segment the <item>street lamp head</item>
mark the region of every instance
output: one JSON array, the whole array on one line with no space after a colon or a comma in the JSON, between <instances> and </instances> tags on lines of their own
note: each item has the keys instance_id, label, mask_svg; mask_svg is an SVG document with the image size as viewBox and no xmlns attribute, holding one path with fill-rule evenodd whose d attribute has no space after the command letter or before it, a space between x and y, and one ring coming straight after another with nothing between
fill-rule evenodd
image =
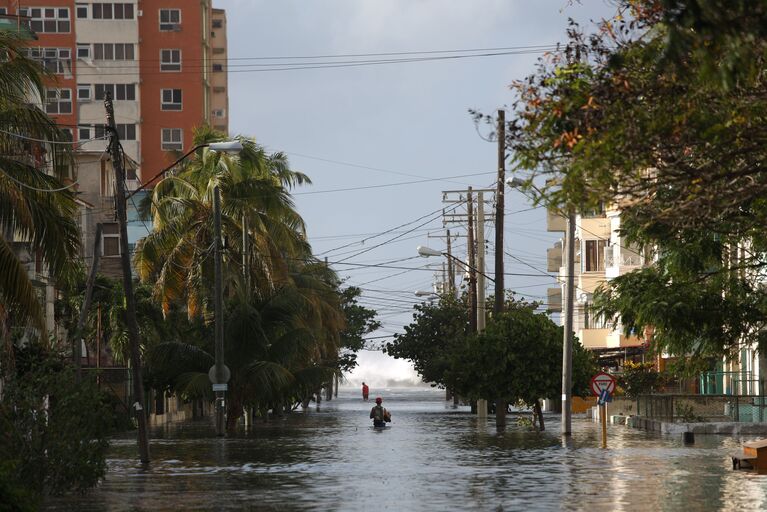
<instances>
[{"instance_id":1,"label":"street lamp head","mask_svg":"<svg viewBox=\"0 0 767 512\"><path fill-rule=\"evenodd\" d=\"M423 257L440 256L442 256L442 252L433 249L425 246L418 246L417 249L418 254Z\"/></svg>"},{"instance_id":2,"label":"street lamp head","mask_svg":"<svg viewBox=\"0 0 767 512\"><path fill-rule=\"evenodd\" d=\"M427 297L436 296L437 294L431 291L418 290L414 292L415 296L420 297Z\"/></svg>"},{"instance_id":3,"label":"street lamp head","mask_svg":"<svg viewBox=\"0 0 767 512\"><path fill-rule=\"evenodd\" d=\"M237 154L241 152L243 148L242 143L238 140L231 141L209 143L208 147L209 149L213 151L229 154Z\"/></svg>"},{"instance_id":4,"label":"street lamp head","mask_svg":"<svg viewBox=\"0 0 767 512\"><path fill-rule=\"evenodd\" d=\"M520 188L526 185L526 181L519 178L513 177L515 178L509 178L507 181L507 185L512 188Z\"/></svg>"}]
</instances>

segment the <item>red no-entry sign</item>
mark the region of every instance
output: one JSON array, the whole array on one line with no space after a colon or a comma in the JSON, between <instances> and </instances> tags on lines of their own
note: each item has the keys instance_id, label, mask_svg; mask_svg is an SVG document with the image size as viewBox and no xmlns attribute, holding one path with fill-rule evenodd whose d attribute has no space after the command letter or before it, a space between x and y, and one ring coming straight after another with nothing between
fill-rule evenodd
<instances>
[{"instance_id":1,"label":"red no-entry sign","mask_svg":"<svg viewBox=\"0 0 767 512\"><path fill-rule=\"evenodd\" d=\"M599 396L604 389L610 395L612 395L615 389L616 383L616 379L611 375L604 372L600 372L591 378L590 386L592 392L595 396Z\"/></svg>"}]
</instances>

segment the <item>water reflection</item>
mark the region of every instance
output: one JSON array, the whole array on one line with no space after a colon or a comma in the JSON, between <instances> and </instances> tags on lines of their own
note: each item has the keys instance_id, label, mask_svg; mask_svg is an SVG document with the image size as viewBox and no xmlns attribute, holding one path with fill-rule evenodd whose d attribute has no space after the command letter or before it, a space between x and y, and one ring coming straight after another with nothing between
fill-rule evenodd
<instances>
[{"instance_id":1,"label":"water reflection","mask_svg":"<svg viewBox=\"0 0 767 512\"><path fill-rule=\"evenodd\" d=\"M496 431L492 417L482 424L464 408L455 409L443 400L443 394L420 391L399 391L385 394L385 406L393 412L392 429L373 431L367 418L370 404L360 401L355 391L303 414L299 412L268 423L256 423L251 430L225 439L215 437L211 423L203 421L176 425L152 430L152 465L146 470L137 461L133 436L115 440L110 451L109 474L98 490L85 496L60 499L47 503L50 510L289 510L519 510L681 510L759 509L767 505L767 477L732 471L727 454L736 450L741 440L719 437L696 436L696 445L684 446L681 438L662 437L620 426L609 426L608 450L599 449L599 424L575 419L572 438L561 439L557 416L546 420L550 431L538 433L517 425L512 417L504 432Z\"/></svg>"}]
</instances>

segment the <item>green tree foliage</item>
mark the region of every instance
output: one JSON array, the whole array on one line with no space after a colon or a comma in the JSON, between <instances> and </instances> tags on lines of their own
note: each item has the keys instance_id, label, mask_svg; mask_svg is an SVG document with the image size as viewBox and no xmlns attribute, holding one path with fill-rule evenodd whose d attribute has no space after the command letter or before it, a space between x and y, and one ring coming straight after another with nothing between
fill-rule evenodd
<instances>
[{"instance_id":1,"label":"green tree foliage","mask_svg":"<svg viewBox=\"0 0 767 512\"><path fill-rule=\"evenodd\" d=\"M702 357L728 354L737 342L762 343L767 304L760 282L767 266L767 237L763 228L767 220L767 175L764 171L767 104L765 17L766 1L684 0L629 0L618 3L622 14L601 24L595 34L586 34L575 24L569 29L569 43L560 53L543 58L536 73L512 86L517 94L508 138L518 167L532 180L546 181L540 201L559 208L591 209L604 203L621 209L621 243L643 249L655 263L652 268L611 280L597 296L597 312L615 322L620 317L627 332L642 332L645 326L655 326L655 348L679 355L693 353Z\"/></svg>"},{"instance_id":2,"label":"green tree foliage","mask_svg":"<svg viewBox=\"0 0 767 512\"><path fill-rule=\"evenodd\" d=\"M536 304L509 302L504 312L489 321L483 333L466 338L460 349L453 353L448 378L451 389L455 389L460 395L475 399L484 398L499 398L511 403L521 401L531 406L537 403L538 399L559 396L561 392L563 329L552 322L546 314L536 312ZM573 391L577 396L588 393L589 378L597 371L594 355L576 341L573 346Z\"/></svg>"},{"instance_id":3,"label":"green tree foliage","mask_svg":"<svg viewBox=\"0 0 767 512\"><path fill-rule=\"evenodd\" d=\"M57 142L65 142L66 136L36 104L43 98L43 71L37 63L25 57L20 48L25 44L14 33L0 31L0 53L3 57L0 73L0 181L0 305L0 322L10 325L22 326L30 321L44 331L43 312L25 268L13 246L13 237L20 237L30 243L30 253L40 255L49 268L54 278L66 277L79 251L79 233L75 219L77 208L74 194L70 189L62 190L62 183L57 177L46 174L45 162L50 162L54 170L68 169L70 151L62 144L55 144L45 147L20 137Z\"/></svg>"},{"instance_id":4,"label":"green tree foliage","mask_svg":"<svg viewBox=\"0 0 767 512\"><path fill-rule=\"evenodd\" d=\"M668 377L666 374L656 371L654 363L635 363L627 360L622 367L622 373L618 378L618 384L625 392L627 397L634 398L642 394L646 394L659 391L668 381Z\"/></svg>"},{"instance_id":5,"label":"green tree foliage","mask_svg":"<svg viewBox=\"0 0 767 512\"><path fill-rule=\"evenodd\" d=\"M210 255L213 239L213 189L220 188L222 208L222 228L226 249L223 256L225 310L225 361L232 374L227 397L229 428L233 427L245 407L281 410L316 392L344 367L338 353L347 341L352 354L363 333L377 327L369 311L355 305L353 291L344 297L337 275L311 255L302 219L296 211L289 190L310 180L304 174L291 170L283 153L268 154L253 140L240 137L244 150L237 156L228 156L203 148L193 155L187 164L158 183L141 208L153 220L153 232L138 244L134 260L143 283L152 286L154 296L166 317L177 311L185 311L190 321L202 320L209 327L214 322L213 299L213 260ZM149 350L149 371L155 384L188 397L211 397L207 373L214 360L213 338L169 337ZM225 136L204 127L195 133L195 145L219 141ZM347 312L355 322L345 339Z\"/></svg>"},{"instance_id":6,"label":"green tree foliage","mask_svg":"<svg viewBox=\"0 0 767 512\"><path fill-rule=\"evenodd\" d=\"M404 333L396 335L393 341L385 346L385 352L395 358L412 361L415 369L424 381L435 383L440 386L448 385L446 373L450 367L454 351L461 347L469 328L467 308L465 302L446 297L433 304L424 303L414 306L413 321L404 327Z\"/></svg>"},{"instance_id":7,"label":"green tree foliage","mask_svg":"<svg viewBox=\"0 0 767 512\"><path fill-rule=\"evenodd\" d=\"M20 499L20 506L33 503L45 493L54 494L84 491L93 486L103 477L106 469L105 456L108 445L107 437L114 429L114 412L107 399L91 381L76 385L73 370L39 344L33 343L18 352L16 372L7 378L0 401L0 458L3 462L0 468L0 503L8 504Z\"/></svg>"},{"instance_id":8,"label":"green tree foliage","mask_svg":"<svg viewBox=\"0 0 767 512\"><path fill-rule=\"evenodd\" d=\"M381 323L375 319L377 314L375 310L360 305L357 300L362 292L359 288L351 286L341 290L341 307L345 318L346 326L341 333L341 352L338 362L338 369L343 372L349 372L357 366L357 352L363 349L365 344L364 337L381 327Z\"/></svg>"}]
</instances>

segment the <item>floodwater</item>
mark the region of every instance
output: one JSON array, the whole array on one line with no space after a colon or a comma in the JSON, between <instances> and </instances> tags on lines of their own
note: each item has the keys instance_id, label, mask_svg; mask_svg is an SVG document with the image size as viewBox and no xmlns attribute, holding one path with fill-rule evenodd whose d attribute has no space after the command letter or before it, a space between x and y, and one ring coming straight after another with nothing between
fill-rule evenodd
<instances>
[{"instance_id":1,"label":"floodwater","mask_svg":"<svg viewBox=\"0 0 767 512\"><path fill-rule=\"evenodd\" d=\"M548 430L540 434L516 423L513 415L505 433L497 433L492 418L480 425L464 406L454 410L439 391L394 390L371 390L371 397L380 392L394 419L386 431L372 430L367 416L372 403L364 403L355 392L342 390L338 399L266 424L259 423L249 432L216 439L211 421L186 422L151 431L151 466L146 470L136 461L135 437L116 438L110 450L107 476L99 488L83 496L60 498L47 502L48 510L107 511L159 510L350 511L377 510L413 511L484 510L494 511L531 510L671 510L763 510L767 508L767 476L732 470L729 456L745 439L697 435L695 445L685 446L680 438L651 434L621 426L608 426L608 449L600 449L598 424L585 419L575 418L572 438L565 442L559 437L559 416L546 416Z\"/></svg>"}]
</instances>

